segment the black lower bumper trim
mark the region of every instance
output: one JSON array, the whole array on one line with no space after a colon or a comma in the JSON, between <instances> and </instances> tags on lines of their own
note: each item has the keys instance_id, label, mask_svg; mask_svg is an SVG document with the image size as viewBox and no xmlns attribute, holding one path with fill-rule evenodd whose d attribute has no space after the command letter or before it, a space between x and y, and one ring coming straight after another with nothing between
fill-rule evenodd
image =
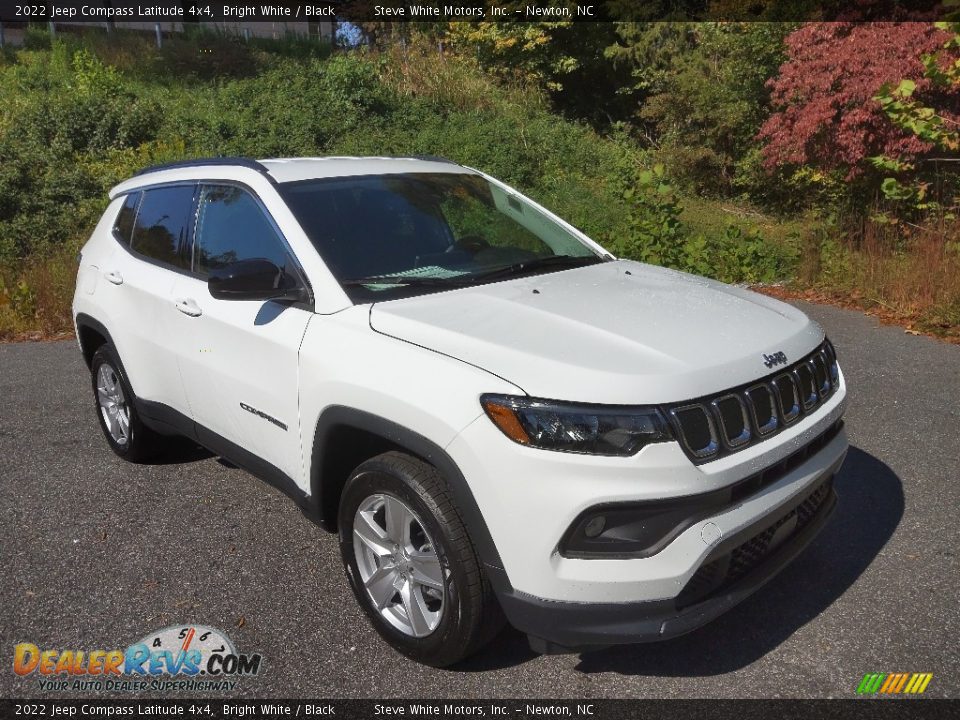
<instances>
[{"instance_id":1,"label":"black lower bumper trim","mask_svg":"<svg viewBox=\"0 0 960 720\"><path fill-rule=\"evenodd\" d=\"M733 508L781 478L827 446L841 432L843 420L837 420L826 430L802 447L775 464L732 485L705 493L651 501L605 503L593 506L579 514L566 531L559 544L559 552L563 557L582 559L625 559L649 557L661 551L683 532L696 523ZM592 521L600 523L600 530L591 535L586 531Z\"/></svg>"},{"instance_id":2,"label":"black lower bumper trim","mask_svg":"<svg viewBox=\"0 0 960 720\"><path fill-rule=\"evenodd\" d=\"M678 610L675 598L650 602L628 603L581 603L544 600L516 591L501 593L499 599L505 614L512 625L529 636L533 650L544 653L581 652L615 645L665 640L685 634L706 624L741 602L771 579L805 549L824 526L835 508L837 497L831 486L814 516L800 529L754 566L750 572L697 604ZM768 517L758 522L753 532L770 523Z\"/></svg>"}]
</instances>

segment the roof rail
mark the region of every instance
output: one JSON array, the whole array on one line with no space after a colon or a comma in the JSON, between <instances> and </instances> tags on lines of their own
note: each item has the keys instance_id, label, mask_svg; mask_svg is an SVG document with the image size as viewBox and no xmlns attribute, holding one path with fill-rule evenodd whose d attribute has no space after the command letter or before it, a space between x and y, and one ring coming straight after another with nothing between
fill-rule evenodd
<instances>
[{"instance_id":1,"label":"roof rail","mask_svg":"<svg viewBox=\"0 0 960 720\"><path fill-rule=\"evenodd\" d=\"M144 168L135 173L134 177L153 172L172 169L206 166L238 166L256 170L272 181L274 180L269 174L268 168L258 161L247 157L235 157L220 156L216 157L197 158L155 165Z\"/></svg>"},{"instance_id":2,"label":"roof rail","mask_svg":"<svg viewBox=\"0 0 960 720\"><path fill-rule=\"evenodd\" d=\"M454 161L440 156L424 154L410 156L414 159L425 161L429 161L438 162L457 165L459 166L461 164Z\"/></svg>"}]
</instances>

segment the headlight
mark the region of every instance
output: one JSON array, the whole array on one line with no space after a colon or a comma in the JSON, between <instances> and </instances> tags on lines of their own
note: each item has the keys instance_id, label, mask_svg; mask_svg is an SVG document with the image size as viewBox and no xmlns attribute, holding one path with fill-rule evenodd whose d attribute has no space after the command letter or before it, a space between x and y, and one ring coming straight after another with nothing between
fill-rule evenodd
<instances>
[{"instance_id":1,"label":"headlight","mask_svg":"<svg viewBox=\"0 0 960 720\"><path fill-rule=\"evenodd\" d=\"M517 443L550 450L609 456L633 456L647 444L668 441L671 437L668 424L657 408L638 406L610 406L566 403L522 397L487 394L481 396L481 403L488 416L502 432Z\"/></svg>"}]
</instances>

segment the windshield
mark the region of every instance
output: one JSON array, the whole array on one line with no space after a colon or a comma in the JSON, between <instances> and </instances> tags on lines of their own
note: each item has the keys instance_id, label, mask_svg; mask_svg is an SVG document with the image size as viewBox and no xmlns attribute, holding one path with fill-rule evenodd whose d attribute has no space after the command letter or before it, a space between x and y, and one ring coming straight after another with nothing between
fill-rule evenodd
<instances>
[{"instance_id":1,"label":"windshield","mask_svg":"<svg viewBox=\"0 0 960 720\"><path fill-rule=\"evenodd\" d=\"M569 231L519 197L504 190L476 174L418 173L329 178L282 184L278 189L335 277L355 301L379 300L503 279L526 274L564 269L604 260Z\"/></svg>"}]
</instances>

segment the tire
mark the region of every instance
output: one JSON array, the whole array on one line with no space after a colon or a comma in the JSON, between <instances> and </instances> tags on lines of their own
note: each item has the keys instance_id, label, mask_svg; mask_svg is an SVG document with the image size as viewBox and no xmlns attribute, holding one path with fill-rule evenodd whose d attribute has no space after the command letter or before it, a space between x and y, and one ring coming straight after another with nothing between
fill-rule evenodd
<instances>
[{"instance_id":1,"label":"tire","mask_svg":"<svg viewBox=\"0 0 960 720\"><path fill-rule=\"evenodd\" d=\"M504 625L504 618L443 478L435 468L418 459L399 452L387 452L361 464L348 479L341 497L338 520L341 555L353 593L380 636L399 652L425 665L447 667L469 656L492 639ZM387 517L407 519L399 509L400 504L410 513L405 530L409 542L392 543L404 521L388 524ZM375 552L369 540L373 534L378 548ZM373 598L375 593L385 607L378 607ZM372 589L368 591L365 575Z\"/></svg>"},{"instance_id":2,"label":"tire","mask_svg":"<svg viewBox=\"0 0 960 720\"><path fill-rule=\"evenodd\" d=\"M120 457L131 462L141 462L154 456L163 449L166 439L143 424L135 408L134 395L115 349L108 343L99 347L93 355L91 363L91 376L95 409L103 434L114 453Z\"/></svg>"}]
</instances>

